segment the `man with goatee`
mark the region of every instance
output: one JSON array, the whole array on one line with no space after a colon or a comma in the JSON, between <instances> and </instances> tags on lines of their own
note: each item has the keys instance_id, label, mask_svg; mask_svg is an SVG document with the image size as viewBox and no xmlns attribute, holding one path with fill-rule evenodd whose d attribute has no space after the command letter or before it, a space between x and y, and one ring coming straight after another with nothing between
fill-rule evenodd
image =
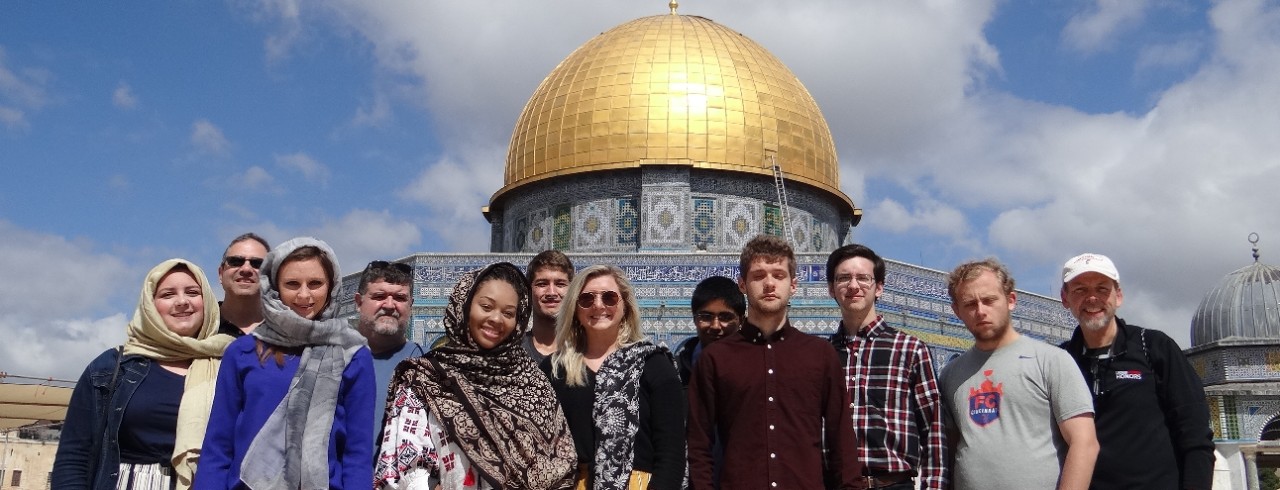
<instances>
[{"instance_id":1,"label":"man with goatee","mask_svg":"<svg viewBox=\"0 0 1280 490\"><path fill-rule=\"evenodd\" d=\"M1121 489L1209 489L1212 483L1214 455L1210 418L1202 383L1176 343L1167 334L1128 323L1115 315L1124 298L1117 268L1108 257L1086 252L1069 260L1063 266L1062 303L1080 323L1071 339L1062 346L1075 360L1093 395L1100 452L1093 476L1092 488L1098 490Z\"/></svg>"}]
</instances>

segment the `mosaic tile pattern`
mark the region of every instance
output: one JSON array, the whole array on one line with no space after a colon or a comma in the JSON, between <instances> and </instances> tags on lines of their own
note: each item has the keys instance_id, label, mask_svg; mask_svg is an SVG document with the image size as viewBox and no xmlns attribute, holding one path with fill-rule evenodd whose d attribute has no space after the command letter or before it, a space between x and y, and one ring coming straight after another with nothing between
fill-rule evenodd
<instances>
[{"instance_id":1,"label":"mosaic tile pattern","mask_svg":"<svg viewBox=\"0 0 1280 490\"><path fill-rule=\"evenodd\" d=\"M771 203L763 203L763 233L768 235L777 236L783 236L783 219L781 209L777 204Z\"/></svg>"},{"instance_id":2,"label":"mosaic tile pattern","mask_svg":"<svg viewBox=\"0 0 1280 490\"><path fill-rule=\"evenodd\" d=\"M642 217L641 221L642 235L641 249L678 249L687 247L689 193L686 186L660 185L645 185L642 201Z\"/></svg>"},{"instance_id":3,"label":"mosaic tile pattern","mask_svg":"<svg viewBox=\"0 0 1280 490\"><path fill-rule=\"evenodd\" d=\"M574 225L573 234L574 250L586 252L599 252L612 250L616 238L613 226L616 220L612 213L614 201L605 199L586 203L573 208Z\"/></svg>"},{"instance_id":4,"label":"mosaic tile pattern","mask_svg":"<svg viewBox=\"0 0 1280 490\"><path fill-rule=\"evenodd\" d=\"M788 230L787 235L796 252L810 252L819 251L812 248L810 243L812 230L812 224L809 215L800 215L791 210L787 215L787 221L786 225Z\"/></svg>"},{"instance_id":5,"label":"mosaic tile pattern","mask_svg":"<svg viewBox=\"0 0 1280 490\"><path fill-rule=\"evenodd\" d=\"M721 220L722 239L722 247L741 249L753 237L761 233L760 227L762 208L758 201L751 201L741 198L721 198L720 202L723 213Z\"/></svg>"},{"instance_id":6,"label":"mosaic tile pattern","mask_svg":"<svg viewBox=\"0 0 1280 490\"><path fill-rule=\"evenodd\" d=\"M716 211L716 199L708 197L693 197L692 202L692 240L696 249L703 250L711 250L716 244L716 236L719 222Z\"/></svg>"},{"instance_id":7,"label":"mosaic tile pattern","mask_svg":"<svg viewBox=\"0 0 1280 490\"><path fill-rule=\"evenodd\" d=\"M1206 385L1212 385L1229 382L1244 381L1280 381L1280 353L1274 345L1257 345L1253 346L1220 346L1212 349L1191 354L1188 359Z\"/></svg>"},{"instance_id":8,"label":"mosaic tile pattern","mask_svg":"<svg viewBox=\"0 0 1280 490\"><path fill-rule=\"evenodd\" d=\"M1265 425L1280 415L1280 399L1274 396L1258 395L1210 395L1208 399L1211 427L1213 429L1215 442L1258 442Z\"/></svg>"},{"instance_id":9,"label":"mosaic tile pattern","mask_svg":"<svg viewBox=\"0 0 1280 490\"><path fill-rule=\"evenodd\" d=\"M510 195L506 206L491 212L492 227L499 236L494 238L492 248L505 251L533 252L551 248L584 252L624 252L642 249L723 252L737 252L747 240L761 232L760 220L764 219L763 206L775 201L770 181L731 173L709 178L710 171L699 171L677 166L657 166L631 171L615 171L571 176L559 181L543 181L530 184L526 192ZM833 250L848 227L848 222L842 222L838 208L805 185L789 186L788 221L801 228L796 233L805 240L793 243L799 252ZM581 218L583 212L593 213L599 200L625 200L609 206L612 237L598 237L593 231L580 229L590 221ZM567 235L556 235L556 218L565 206L569 207L571 225ZM706 198L712 201L713 214L710 222L694 213L695 204L706 210ZM684 201L669 201L653 197L679 191ZM649 215L645 203L661 202L657 214ZM677 214L671 210L681 207L686 211L684 220L669 222ZM680 223L683 238L677 241L674 237L676 223ZM700 187L721 186L700 191L692 190L695 183ZM568 246L556 242L557 238L570 240ZM725 194L753 190L742 195ZM587 248L576 248L587 243L592 244ZM653 244L644 241L654 237ZM578 237L585 230L588 236Z\"/></svg>"},{"instance_id":10,"label":"mosaic tile pattern","mask_svg":"<svg viewBox=\"0 0 1280 490\"><path fill-rule=\"evenodd\" d=\"M553 237L554 221L550 209L545 208L534 210L529 216L529 220L530 226L527 232L526 243L527 249L534 250L541 250L553 248L552 237Z\"/></svg>"},{"instance_id":11,"label":"mosaic tile pattern","mask_svg":"<svg viewBox=\"0 0 1280 490\"><path fill-rule=\"evenodd\" d=\"M552 247L558 250L565 250L570 249L571 240L573 231L572 208L568 205L560 205L555 208L554 213Z\"/></svg>"},{"instance_id":12,"label":"mosaic tile pattern","mask_svg":"<svg viewBox=\"0 0 1280 490\"><path fill-rule=\"evenodd\" d=\"M616 228L617 232L616 241L616 245L633 248L639 245L639 226L640 220L639 211L636 198L616 198Z\"/></svg>"}]
</instances>

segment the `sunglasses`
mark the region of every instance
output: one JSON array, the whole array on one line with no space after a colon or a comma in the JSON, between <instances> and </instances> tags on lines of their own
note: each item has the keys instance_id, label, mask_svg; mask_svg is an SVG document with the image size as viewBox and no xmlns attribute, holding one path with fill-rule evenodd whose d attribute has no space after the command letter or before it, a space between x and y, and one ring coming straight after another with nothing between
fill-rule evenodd
<instances>
[{"instance_id":1,"label":"sunglasses","mask_svg":"<svg viewBox=\"0 0 1280 490\"><path fill-rule=\"evenodd\" d=\"M239 268L247 261L253 269L260 269L264 261L264 258L253 258L241 256L227 256L222 260L226 266L234 268Z\"/></svg>"},{"instance_id":2,"label":"sunglasses","mask_svg":"<svg viewBox=\"0 0 1280 490\"><path fill-rule=\"evenodd\" d=\"M606 307L614 307L620 302L621 298L620 294L615 291L603 291L601 292L584 292L579 295L577 301L578 308L587 309L593 307L596 303L596 297L599 296L602 304Z\"/></svg>"},{"instance_id":3,"label":"sunglasses","mask_svg":"<svg viewBox=\"0 0 1280 490\"><path fill-rule=\"evenodd\" d=\"M413 270L411 265L397 262L391 262L379 260L376 260L371 262L367 265L366 270L387 269L391 269L408 274L411 274Z\"/></svg>"},{"instance_id":4,"label":"sunglasses","mask_svg":"<svg viewBox=\"0 0 1280 490\"><path fill-rule=\"evenodd\" d=\"M726 325L736 323L738 322L738 317L736 314L729 312L714 313L708 312L698 312L695 316L695 320L701 324L710 325L713 321L718 320L721 325Z\"/></svg>"}]
</instances>

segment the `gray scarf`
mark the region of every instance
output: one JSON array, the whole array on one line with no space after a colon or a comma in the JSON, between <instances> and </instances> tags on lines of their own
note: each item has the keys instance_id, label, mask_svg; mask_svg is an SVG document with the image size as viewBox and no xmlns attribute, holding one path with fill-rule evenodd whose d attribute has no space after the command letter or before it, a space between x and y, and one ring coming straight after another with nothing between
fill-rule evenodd
<instances>
[{"instance_id":1,"label":"gray scarf","mask_svg":"<svg viewBox=\"0 0 1280 490\"><path fill-rule=\"evenodd\" d=\"M299 237L279 245L265 257L260 278L264 320L251 334L259 339L277 347L303 347L299 365L287 393L255 437L243 459L239 478L250 488L257 490L269 489L306 490L329 488L329 441L343 372L357 350L366 345L365 339L345 321L333 318L337 310L337 298L341 276L333 250L325 242L309 237ZM315 320L308 320L296 314L283 303L275 286L281 261L293 251L304 246L320 248L332 268L334 283L330 285L329 297L324 309Z\"/></svg>"}]
</instances>

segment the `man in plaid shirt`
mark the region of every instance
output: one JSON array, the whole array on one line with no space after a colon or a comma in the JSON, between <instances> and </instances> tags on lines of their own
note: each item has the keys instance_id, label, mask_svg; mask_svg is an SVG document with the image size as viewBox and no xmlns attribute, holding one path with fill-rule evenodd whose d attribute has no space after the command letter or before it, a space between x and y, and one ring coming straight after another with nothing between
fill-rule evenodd
<instances>
[{"instance_id":1,"label":"man in plaid shirt","mask_svg":"<svg viewBox=\"0 0 1280 490\"><path fill-rule=\"evenodd\" d=\"M829 256L826 267L829 292L842 311L841 327L831 338L846 372L846 383L853 410L853 423L860 443L859 458L863 465L868 489L914 490L914 478L921 478L920 489L942 489L947 487L948 475L942 403L929 350L923 342L886 324L876 310L875 303L884 290L886 271L884 260L868 247L855 244L840 247Z\"/></svg>"}]
</instances>

